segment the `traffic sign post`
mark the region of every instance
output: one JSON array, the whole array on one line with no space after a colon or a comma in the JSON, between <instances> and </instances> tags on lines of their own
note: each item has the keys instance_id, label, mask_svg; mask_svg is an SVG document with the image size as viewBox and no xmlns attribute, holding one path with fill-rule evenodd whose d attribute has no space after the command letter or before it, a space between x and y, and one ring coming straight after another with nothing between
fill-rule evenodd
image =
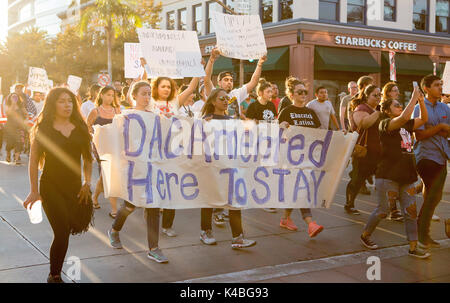
<instances>
[{"instance_id":1,"label":"traffic sign post","mask_svg":"<svg viewBox=\"0 0 450 303\"><path fill-rule=\"evenodd\" d=\"M106 86L110 84L111 82L111 78L109 74L99 74L98 79L98 84L101 86Z\"/></svg>"}]
</instances>

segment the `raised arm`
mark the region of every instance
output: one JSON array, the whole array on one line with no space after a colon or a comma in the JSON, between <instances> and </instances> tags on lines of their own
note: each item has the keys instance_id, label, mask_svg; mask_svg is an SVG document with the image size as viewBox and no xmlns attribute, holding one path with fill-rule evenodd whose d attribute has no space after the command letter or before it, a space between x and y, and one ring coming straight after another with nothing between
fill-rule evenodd
<instances>
[{"instance_id":1,"label":"raised arm","mask_svg":"<svg viewBox=\"0 0 450 303\"><path fill-rule=\"evenodd\" d=\"M356 111L358 112L353 112L353 118L357 128L359 127L363 129L367 129L371 127L372 125L376 123L380 115L380 111L375 111L374 113L370 114L366 112L360 111Z\"/></svg>"},{"instance_id":2,"label":"raised arm","mask_svg":"<svg viewBox=\"0 0 450 303\"><path fill-rule=\"evenodd\" d=\"M214 64L220 55L220 51L216 48L214 48L211 53L210 59L209 60L206 66L205 71L204 83L205 89L205 95L208 97L213 89L213 84L211 79L212 75L213 69Z\"/></svg>"},{"instance_id":3,"label":"raised arm","mask_svg":"<svg viewBox=\"0 0 450 303\"><path fill-rule=\"evenodd\" d=\"M191 94L193 94L198 85L200 78L198 77L193 77L187 89L182 92L182 93L178 95L178 99L179 105L180 106L184 105L185 102Z\"/></svg>"},{"instance_id":4,"label":"raised arm","mask_svg":"<svg viewBox=\"0 0 450 303\"><path fill-rule=\"evenodd\" d=\"M407 106L403 111L401 115L392 119L388 126L388 131L399 129L407 122L410 120L416 104L421 94L421 93L418 87L415 87L410 101Z\"/></svg>"},{"instance_id":5,"label":"raised arm","mask_svg":"<svg viewBox=\"0 0 450 303\"><path fill-rule=\"evenodd\" d=\"M251 93L253 90L257 85L261 76L262 68L262 66L267 59L267 56L265 55L259 59L257 66L254 72L250 81L246 84L247 92L247 93Z\"/></svg>"},{"instance_id":6,"label":"raised arm","mask_svg":"<svg viewBox=\"0 0 450 303\"><path fill-rule=\"evenodd\" d=\"M423 95L421 93L421 96L419 98L420 116L419 117L414 119L414 129L416 129L420 127L425 124L428 120L428 114L427 109L425 104Z\"/></svg>"}]
</instances>

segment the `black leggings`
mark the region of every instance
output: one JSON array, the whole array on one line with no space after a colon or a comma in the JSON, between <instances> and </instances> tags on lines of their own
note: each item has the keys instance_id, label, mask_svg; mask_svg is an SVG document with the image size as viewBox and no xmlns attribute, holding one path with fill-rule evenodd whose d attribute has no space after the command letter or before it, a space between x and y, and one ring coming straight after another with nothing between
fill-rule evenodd
<instances>
[{"instance_id":1,"label":"black leggings","mask_svg":"<svg viewBox=\"0 0 450 303\"><path fill-rule=\"evenodd\" d=\"M40 182L40 192L43 204L43 208L53 231L54 235L53 241L50 250L50 271L51 275L60 275L69 244L69 238L71 229L70 220L70 203L77 203L76 196L79 191L69 191L61 192L55 184L46 184L46 182ZM66 187L61 189L66 190Z\"/></svg>"},{"instance_id":2,"label":"black leggings","mask_svg":"<svg viewBox=\"0 0 450 303\"><path fill-rule=\"evenodd\" d=\"M241 210L229 210L229 219L230 225L232 232L233 237L235 238L242 234L243 233L242 226L242 221ZM212 220L213 208L202 208L201 211L201 230L205 231L207 230L211 230L212 228Z\"/></svg>"}]
</instances>

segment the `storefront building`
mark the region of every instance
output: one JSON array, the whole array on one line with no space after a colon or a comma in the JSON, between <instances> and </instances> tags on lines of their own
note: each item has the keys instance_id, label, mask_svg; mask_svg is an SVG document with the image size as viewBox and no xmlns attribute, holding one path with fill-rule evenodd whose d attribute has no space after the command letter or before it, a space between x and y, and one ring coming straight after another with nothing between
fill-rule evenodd
<instances>
[{"instance_id":1,"label":"storefront building","mask_svg":"<svg viewBox=\"0 0 450 303\"><path fill-rule=\"evenodd\" d=\"M442 73L445 62L450 60L450 15L450 0L393 0L389 1L343 0L250 0L252 14L260 14L268 49L268 59L263 68L263 77L278 84L280 92L284 92L284 79L291 74L305 80L309 85L309 98L313 98L313 89L320 85L328 88L330 100L337 106L339 93L346 92L347 83L368 74L374 77L377 85L382 85L389 81L389 51L396 51L397 80L404 102L409 98L412 88L412 81L419 81L423 76L435 72L438 76ZM199 34L199 40L202 54L207 58L215 44L214 30L210 20L211 10L223 11L222 7L211 1L170 1L163 9L163 17L162 28L196 30ZM239 71L239 65L237 60L221 57L214 66L214 74L227 70ZM244 67L246 82L250 78L257 62L246 62Z\"/></svg>"}]
</instances>

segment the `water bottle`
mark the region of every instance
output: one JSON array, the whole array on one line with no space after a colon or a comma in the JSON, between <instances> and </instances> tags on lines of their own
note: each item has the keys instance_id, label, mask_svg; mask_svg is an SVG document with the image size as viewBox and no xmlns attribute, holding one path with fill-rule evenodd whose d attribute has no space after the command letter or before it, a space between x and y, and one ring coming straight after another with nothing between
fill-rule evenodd
<instances>
[{"instance_id":1,"label":"water bottle","mask_svg":"<svg viewBox=\"0 0 450 303\"><path fill-rule=\"evenodd\" d=\"M39 200L32 205L30 204L27 206L27 210L31 224L38 224L42 222L42 202Z\"/></svg>"}]
</instances>

